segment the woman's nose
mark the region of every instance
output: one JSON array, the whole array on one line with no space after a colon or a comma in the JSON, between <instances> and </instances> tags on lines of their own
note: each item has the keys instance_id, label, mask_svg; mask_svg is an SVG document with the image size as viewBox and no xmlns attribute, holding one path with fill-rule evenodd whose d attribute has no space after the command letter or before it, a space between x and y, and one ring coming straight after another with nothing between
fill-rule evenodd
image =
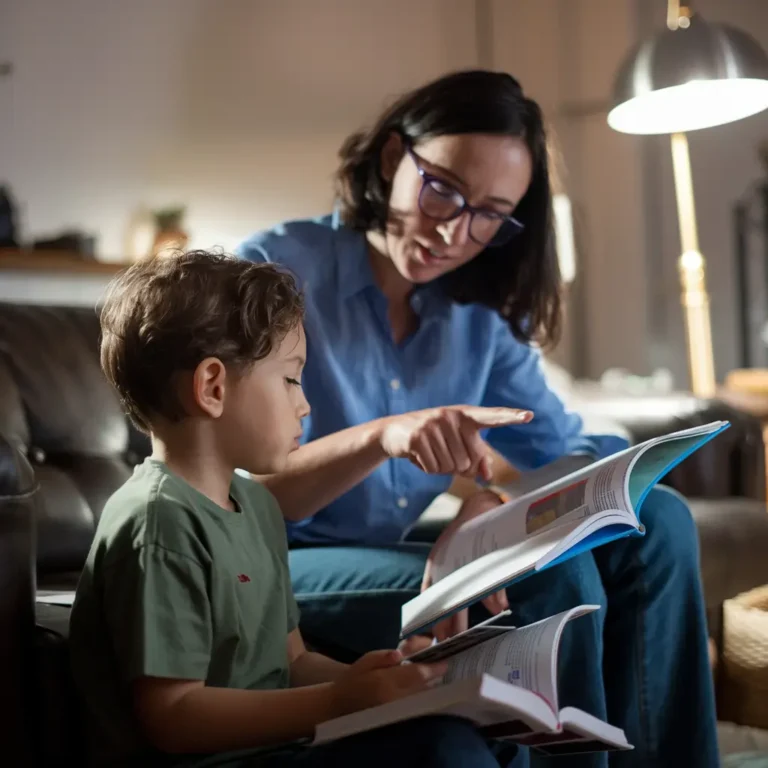
<instances>
[{"instance_id":1,"label":"woman's nose","mask_svg":"<svg viewBox=\"0 0 768 768\"><path fill-rule=\"evenodd\" d=\"M445 243L450 246L462 245L467 242L469 235L469 227L472 214L468 211L464 211L457 217L449 221L440 223L436 229Z\"/></svg>"}]
</instances>

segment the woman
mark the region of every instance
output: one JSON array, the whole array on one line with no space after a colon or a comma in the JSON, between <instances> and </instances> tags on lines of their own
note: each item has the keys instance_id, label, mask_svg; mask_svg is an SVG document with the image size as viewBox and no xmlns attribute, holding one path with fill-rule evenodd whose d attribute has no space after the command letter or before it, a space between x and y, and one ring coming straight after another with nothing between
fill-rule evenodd
<instances>
[{"instance_id":1,"label":"woman","mask_svg":"<svg viewBox=\"0 0 768 768\"><path fill-rule=\"evenodd\" d=\"M514 413L471 411L454 406L510 407L534 412L531 423L510 423L487 430L486 441L520 471L559 466L563 473L627 445L614 436L584 436L579 416L566 412L543 378L534 342L554 342L559 323L559 273L551 233L551 201L545 133L540 109L509 75L480 70L451 74L406 95L384 113L371 130L351 136L343 146L337 180L341 208L333 217L287 223L251 238L241 248L243 258L282 263L300 277L306 294L308 354L303 383L313 411L305 426L304 445L294 455L289 472L265 480L280 501L287 519L295 587L309 634L357 652L396 641L401 603L418 593L430 548L402 542L425 507L450 484L450 474L487 475L486 447L478 434ZM648 496L642 510L646 537L612 543L526 580L506 591L515 624L525 624L585 602L603 607L572 625L562 647L562 699L624 728L636 751L621 755L622 765L717 765L714 710L694 523L682 498L659 487ZM499 503L491 491L479 490L458 515L460 521ZM606 755L585 756L583 765L606 765ZM494 612L505 605L503 595L485 603Z\"/></svg>"}]
</instances>

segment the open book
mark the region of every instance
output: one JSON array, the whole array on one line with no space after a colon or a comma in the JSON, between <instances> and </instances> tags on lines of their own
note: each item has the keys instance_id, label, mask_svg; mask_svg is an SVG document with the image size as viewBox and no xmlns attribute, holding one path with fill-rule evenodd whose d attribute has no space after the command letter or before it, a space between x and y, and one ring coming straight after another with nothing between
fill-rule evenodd
<instances>
[{"instance_id":1,"label":"open book","mask_svg":"<svg viewBox=\"0 0 768 768\"><path fill-rule=\"evenodd\" d=\"M401 637L406 637L424 630L455 612L525 577L606 543L623 537L644 535L641 519L641 505L652 487L674 466L731 425L727 422L719 421L651 439L546 484L463 524L439 552L433 565L433 585L403 606Z\"/></svg>"},{"instance_id":2,"label":"open book","mask_svg":"<svg viewBox=\"0 0 768 768\"><path fill-rule=\"evenodd\" d=\"M480 625L450 639L411 656L403 663L447 661L447 672L436 684L417 694L322 723L316 729L314 744L319 744L412 718L433 715L450 715L469 719L489 738L508 739L550 755L632 749L622 730L571 706L559 710L557 688L557 661L560 638L568 620L597 610L598 606L584 605L522 628Z\"/></svg>"}]
</instances>

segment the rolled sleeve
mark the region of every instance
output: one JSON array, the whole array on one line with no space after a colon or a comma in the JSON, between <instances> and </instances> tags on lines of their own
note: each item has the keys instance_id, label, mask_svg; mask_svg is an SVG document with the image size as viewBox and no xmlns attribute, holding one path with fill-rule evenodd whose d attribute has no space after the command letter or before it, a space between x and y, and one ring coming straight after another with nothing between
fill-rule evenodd
<instances>
[{"instance_id":1,"label":"rolled sleeve","mask_svg":"<svg viewBox=\"0 0 768 768\"><path fill-rule=\"evenodd\" d=\"M520 342L513 337L505 322L500 317L494 336L495 354L482 405L511 407L531 410L534 414L533 420L527 424L491 429L485 436L488 443L520 471L529 471L545 465L566 455L588 455L596 459L603 458L627 447L628 443L625 438L614 434L584 434L584 421L579 414L566 408L564 403L548 385L541 364L541 354L537 348Z\"/></svg>"},{"instance_id":2,"label":"rolled sleeve","mask_svg":"<svg viewBox=\"0 0 768 768\"><path fill-rule=\"evenodd\" d=\"M266 263L271 261L267 250L265 247L266 233L257 233L245 241L235 248L235 253L239 258L256 263Z\"/></svg>"}]
</instances>

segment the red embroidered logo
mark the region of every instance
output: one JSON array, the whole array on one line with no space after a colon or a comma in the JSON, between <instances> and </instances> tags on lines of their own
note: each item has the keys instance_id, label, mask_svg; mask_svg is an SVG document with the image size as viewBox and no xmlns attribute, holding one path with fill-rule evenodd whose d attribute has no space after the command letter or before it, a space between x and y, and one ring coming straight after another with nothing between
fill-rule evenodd
<instances>
[{"instance_id":1,"label":"red embroidered logo","mask_svg":"<svg viewBox=\"0 0 768 768\"><path fill-rule=\"evenodd\" d=\"M242 583L246 583L251 581L249 576L245 574L241 574L237 576L238 580L238 581Z\"/></svg>"}]
</instances>

